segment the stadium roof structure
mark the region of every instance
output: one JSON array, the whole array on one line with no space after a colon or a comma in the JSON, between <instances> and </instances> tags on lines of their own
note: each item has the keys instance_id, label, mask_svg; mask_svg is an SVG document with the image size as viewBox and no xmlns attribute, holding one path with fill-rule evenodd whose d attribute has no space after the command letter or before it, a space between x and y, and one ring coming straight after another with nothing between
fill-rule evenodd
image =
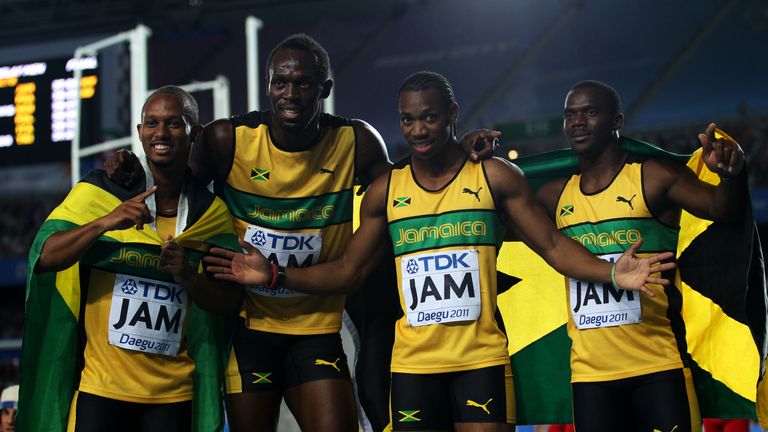
<instances>
[{"instance_id":1,"label":"stadium roof structure","mask_svg":"<svg viewBox=\"0 0 768 432\"><path fill-rule=\"evenodd\" d=\"M571 84L583 79L599 79L612 85L621 93L629 130L687 124L768 114L768 3L762 0L654 0L638 1L592 0L357 0L99 0L0 0L0 50L13 46L123 31L142 22L154 31L150 45L150 85L155 86L174 82L205 81L223 72L232 82L233 113L245 110L245 96L237 89L244 85L243 18L252 14L264 21L260 42L262 62L272 45L293 32L306 32L320 41L331 53L337 114L364 119L373 124L389 143L401 141L396 110L396 92L403 77L420 70L433 70L444 74L454 85L461 108L461 128L541 121L556 122L561 113L564 96Z\"/></svg>"}]
</instances>

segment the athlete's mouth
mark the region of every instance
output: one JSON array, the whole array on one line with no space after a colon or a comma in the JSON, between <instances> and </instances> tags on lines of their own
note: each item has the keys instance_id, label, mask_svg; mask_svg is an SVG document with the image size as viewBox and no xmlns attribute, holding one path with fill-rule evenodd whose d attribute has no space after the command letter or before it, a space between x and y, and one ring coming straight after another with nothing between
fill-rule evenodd
<instances>
[{"instance_id":1,"label":"athlete's mouth","mask_svg":"<svg viewBox=\"0 0 768 432\"><path fill-rule=\"evenodd\" d=\"M151 142L150 147L156 152L160 152L160 153L168 151L174 147L174 145L168 142Z\"/></svg>"},{"instance_id":2,"label":"athlete's mouth","mask_svg":"<svg viewBox=\"0 0 768 432\"><path fill-rule=\"evenodd\" d=\"M303 111L300 107L290 106L282 106L284 107L279 107L279 110L283 113L284 117L291 118L295 118L301 115Z\"/></svg>"},{"instance_id":3,"label":"athlete's mouth","mask_svg":"<svg viewBox=\"0 0 768 432\"><path fill-rule=\"evenodd\" d=\"M413 147L421 148L426 147L427 147L432 144L432 140L420 140L418 141L414 141L411 143Z\"/></svg>"},{"instance_id":4,"label":"athlete's mouth","mask_svg":"<svg viewBox=\"0 0 768 432\"><path fill-rule=\"evenodd\" d=\"M578 142L582 142L588 139L591 135L591 133L587 132L575 132L570 135L571 140Z\"/></svg>"}]
</instances>

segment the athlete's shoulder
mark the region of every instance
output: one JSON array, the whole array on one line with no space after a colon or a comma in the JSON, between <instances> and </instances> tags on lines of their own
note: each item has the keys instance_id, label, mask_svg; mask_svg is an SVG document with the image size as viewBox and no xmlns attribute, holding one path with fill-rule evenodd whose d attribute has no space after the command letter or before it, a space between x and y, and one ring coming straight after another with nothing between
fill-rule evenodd
<instances>
[{"instance_id":1,"label":"athlete's shoulder","mask_svg":"<svg viewBox=\"0 0 768 432\"><path fill-rule=\"evenodd\" d=\"M524 177L523 171L514 163L508 160L497 157L494 157L481 162L486 172L489 181L493 183L498 182L504 182L515 181Z\"/></svg>"},{"instance_id":2,"label":"athlete's shoulder","mask_svg":"<svg viewBox=\"0 0 768 432\"><path fill-rule=\"evenodd\" d=\"M641 164L645 163L648 159L656 159L647 155L633 152L628 152L625 159L624 164Z\"/></svg>"},{"instance_id":3,"label":"athlete's shoulder","mask_svg":"<svg viewBox=\"0 0 768 432\"><path fill-rule=\"evenodd\" d=\"M400 170L405 168L411 164L411 156L409 155L395 162L392 168L394 170Z\"/></svg>"},{"instance_id":4,"label":"athlete's shoulder","mask_svg":"<svg viewBox=\"0 0 768 432\"><path fill-rule=\"evenodd\" d=\"M321 128L337 129L337 128L353 126L353 120L343 117L326 113L321 113L319 117L319 124Z\"/></svg>"},{"instance_id":5,"label":"athlete's shoulder","mask_svg":"<svg viewBox=\"0 0 768 432\"><path fill-rule=\"evenodd\" d=\"M140 174L139 181L134 181L128 189L112 181L104 170L93 170L80 180L81 183L90 184L99 188L115 196L121 201L125 201L133 197L146 190L146 178L143 169Z\"/></svg>"},{"instance_id":6,"label":"athlete's shoulder","mask_svg":"<svg viewBox=\"0 0 768 432\"><path fill-rule=\"evenodd\" d=\"M656 178L656 179L673 177L686 174L686 171L690 171L686 166L667 158L647 157L641 161L643 177L648 178Z\"/></svg>"},{"instance_id":7,"label":"athlete's shoulder","mask_svg":"<svg viewBox=\"0 0 768 432\"><path fill-rule=\"evenodd\" d=\"M271 117L271 112L267 111L260 111L253 111L243 114L237 114L232 116L228 119L231 123L232 127L236 128L240 126L244 126L252 128L256 128L262 125L268 125Z\"/></svg>"}]
</instances>

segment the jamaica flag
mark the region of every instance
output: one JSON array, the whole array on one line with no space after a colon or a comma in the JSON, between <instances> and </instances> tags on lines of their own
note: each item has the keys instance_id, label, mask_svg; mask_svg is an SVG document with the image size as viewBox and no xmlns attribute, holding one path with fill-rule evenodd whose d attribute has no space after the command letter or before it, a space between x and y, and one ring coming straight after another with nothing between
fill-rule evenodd
<instances>
[{"instance_id":1,"label":"jamaica flag","mask_svg":"<svg viewBox=\"0 0 768 432\"><path fill-rule=\"evenodd\" d=\"M81 271L104 257L86 255L71 267L63 271L37 274L33 272L45 242L51 235L83 225L109 213L127 199L145 190L145 182L141 180L134 190L125 190L108 180L104 172L97 171L90 174L75 186L63 203L54 210L41 227L33 243L29 258L22 353L18 429L29 432L47 431L64 432L67 427L70 404L79 379L82 345L79 335L85 298L81 293ZM206 312L193 305L189 312L186 339L189 355L196 362L193 378L193 430L198 431L215 431L223 428L221 393L223 373L229 351L229 336L234 323L232 319ZM175 240L187 250L187 256L199 260L210 245L239 250L230 216L225 205L201 186L188 181L184 187L188 198L180 204L179 214L187 214L186 225ZM114 250L115 245L130 243L159 248L162 241L152 229L133 229L107 232L98 239L94 247Z\"/></svg>"},{"instance_id":2,"label":"jamaica flag","mask_svg":"<svg viewBox=\"0 0 768 432\"><path fill-rule=\"evenodd\" d=\"M735 418L759 418L763 428L768 427L768 392L762 379L765 370L767 302L763 261L759 240L750 208L742 223L712 223L683 212L677 255L680 269L675 282L683 297L682 315L686 326L687 355L692 367L702 417ZM505 243L499 255L498 268L502 274L520 279L513 287L500 286L499 308L502 314L509 339L509 348L515 381L518 424L570 423L572 419L569 358L570 344L566 331L567 309L563 277L550 268L543 260L520 242ZM577 157L569 150L558 150L515 161L525 173L534 189L552 180L569 176L577 170ZM623 137L620 144L628 151L649 156L671 158L687 164L703 180L715 184L720 180L702 162L699 151L690 156L669 153L649 144Z\"/></svg>"}]
</instances>

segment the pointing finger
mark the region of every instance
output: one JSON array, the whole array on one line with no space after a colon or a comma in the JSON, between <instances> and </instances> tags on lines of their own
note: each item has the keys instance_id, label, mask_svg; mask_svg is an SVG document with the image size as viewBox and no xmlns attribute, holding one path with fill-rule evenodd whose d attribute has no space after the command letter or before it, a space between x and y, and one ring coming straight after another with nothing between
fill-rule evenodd
<instances>
[{"instance_id":1,"label":"pointing finger","mask_svg":"<svg viewBox=\"0 0 768 432\"><path fill-rule=\"evenodd\" d=\"M138 202L142 202L147 198L156 192L157 188L156 184L149 189L144 192L141 193L130 199L130 201Z\"/></svg>"}]
</instances>

